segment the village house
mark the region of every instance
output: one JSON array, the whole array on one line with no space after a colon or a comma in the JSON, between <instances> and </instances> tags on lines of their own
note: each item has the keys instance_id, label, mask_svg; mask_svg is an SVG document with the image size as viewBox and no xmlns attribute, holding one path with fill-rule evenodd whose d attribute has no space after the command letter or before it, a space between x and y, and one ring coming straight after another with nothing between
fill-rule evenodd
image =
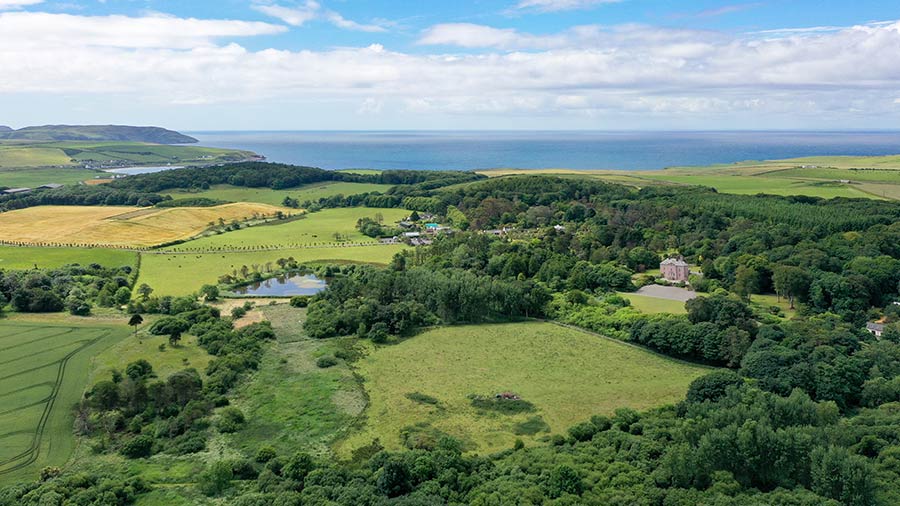
<instances>
[{"instance_id":1,"label":"village house","mask_svg":"<svg viewBox=\"0 0 900 506\"><path fill-rule=\"evenodd\" d=\"M868 322L866 328L866 330L875 336L875 337L880 339L882 337L884 330L884 324L882 323Z\"/></svg>"},{"instance_id":2,"label":"village house","mask_svg":"<svg viewBox=\"0 0 900 506\"><path fill-rule=\"evenodd\" d=\"M660 270L663 278L671 282L688 282L690 273L689 265L680 258L668 258L660 263Z\"/></svg>"}]
</instances>

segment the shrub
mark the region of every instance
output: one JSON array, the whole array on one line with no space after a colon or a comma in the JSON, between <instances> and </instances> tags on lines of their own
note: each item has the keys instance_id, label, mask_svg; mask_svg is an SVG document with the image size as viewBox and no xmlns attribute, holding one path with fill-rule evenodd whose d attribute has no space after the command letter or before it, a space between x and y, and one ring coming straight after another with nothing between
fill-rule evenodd
<instances>
[{"instance_id":1,"label":"shrub","mask_svg":"<svg viewBox=\"0 0 900 506\"><path fill-rule=\"evenodd\" d=\"M471 395L469 396L472 406L478 409L490 410L506 414L514 414L535 411L535 406L530 402L520 399L510 399L487 396Z\"/></svg>"},{"instance_id":2,"label":"shrub","mask_svg":"<svg viewBox=\"0 0 900 506\"><path fill-rule=\"evenodd\" d=\"M273 459L277 456L277 452L273 447L269 446L265 446L258 449L255 458L256 462L261 463L266 463Z\"/></svg>"},{"instance_id":3,"label":"shrub","mask_svg":"<svg viewBox=\"0 0 900 506\"><path fill-rule=\"evenodd\" d=\"M218 461L209 466L205 471L198 476L198 481L197 485L201 492L208 496L212 496L219 495L228 488L233 477L232 465L230 462Z\"/></svg>"},{"instance_id":4,"label":"shrub","mask_svg":"<svg viewBox=\"0 0 900 506\"><path fill-rule=\"evenodd\" d=\"M140 435L126 441L121 447L120 452L125 457L134 459L139 458L144 458L149 457L152 453L153 440L150 436L144 435Z\"/></svg>"},{"instance_id":5,"label":"shrub","mask_svg":"<svg viewBox=\"0 0 900 506\"><path fill-rule=\"evenodd\" d=\"M695 379L690 385L686 397L687 402L700 403L708 400L714 402L724 396L728 388L732 386L738 386L743 384L743 377L732 371L717 371Z\"/></svg>"},{"instance_id":6,"label":"shrub","mask_svg":"<svg viewBox=\"0 0 900 506\"><path fill-rule=\"evenodd\" d=\"M338 364L338 360L332 356L323 356L316 361L316 365L320 368L327 368L332 367Z\"/></svg>"},{"instance_id":7,"label":"shrub","mask_svg":"<svg viewBox=\"0 0 900 506\"><path fill-rule=\"evenodd\" d=\"M232 433L238 431L245 422L245 416L237 407L226 407L220 411L217 426L220 432L227 433Z\"/></svg>"},{"instance_id":8,"label":"shrub","mask_svg":"<svg viewBox=\"0 0 900 506\"><path fill-rule=\"evenodd\" d=\"M290 299L290 304L292 307L303 308L307 307L309 303L309 296L295 296Z\"/></svg>"},{"instance_id":9,"label":"shrub","mask_svg":"<svg viewBox=\"0 0 900 506\"><path fill-rule=\"evenodd\" d=\"M436 398L419 392L414 392L412 393L408 393L404 396L412 401L417 402L423 404L434 405L438 405L440 401Z\"/></svg>"},{"instance_id":10,"label":"shrub","mask_svg":"<svg viewBox=\"0 0 900 506\"><path fill-rule=\"evenodd\" d=\"M571 437L577 441L581 441L582 442L591 440L595 434L599 431L597 426L596 426L590 421L586 421L570 427L568 431Z\"/></svg>"}]
</instances>

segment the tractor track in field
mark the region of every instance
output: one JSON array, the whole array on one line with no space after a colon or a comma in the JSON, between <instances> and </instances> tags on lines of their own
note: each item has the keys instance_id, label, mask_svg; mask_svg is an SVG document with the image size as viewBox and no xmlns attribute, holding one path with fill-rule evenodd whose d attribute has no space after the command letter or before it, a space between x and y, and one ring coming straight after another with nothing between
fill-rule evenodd
<instances>
[{"instance_id":1,"label":"tractor track in field","mask_svg":"<svg viewBox=\"0 0 900 506\"><path fill-rule=\"evenodd\" d=\"M86 342L85 340L78 340L74 341L68 342L59 345L43 349L35 352L11 359L0 361L0 366L2 366L25 359L34 357L72 346L74 344L78 344ZM55 362L50 362L51 364Z\"/></svg>"},{"instance_id":2,"label":"tractor track in field","mask_svg":"<svg viewBox=\"0 0 900 506\"><path fill-rule=\"evenodd\" d=\"M82 345L57 361L1 378L0 380L20 375L35 370L58 364L56 378L52 383L53 387L51 393L45 400L45 407L35 428L30 445L27 449L13 456L0 460L0 468L13 464L0 470L0 475L8 474L24 468L36 462L40 454L40 447L46 426L55 404L64 376L66 366L69 360L80 352L98 342L109 335L110 330L103 330L99 336L91 340L82 341ZM0 439L14 435L33 432L25 430L0 435ZM77 330L73 326L70 331Z\"/></svg>"},{"instance_id":3,"label":"tractor track in field","mask_svg":"<svg viewBox=\"0 0 900 506\"><path fill-rule=\"evenodd\" d=\"M26 342L15 345L0 348L0 352L11 350L23 346L25 346L45 340L60 336L69 333L71 333L75 330L70 328L63 332L46 336ZM20 336L25 333L20 333L15 335L15 337Z\"/></svg>"}]
</instances>

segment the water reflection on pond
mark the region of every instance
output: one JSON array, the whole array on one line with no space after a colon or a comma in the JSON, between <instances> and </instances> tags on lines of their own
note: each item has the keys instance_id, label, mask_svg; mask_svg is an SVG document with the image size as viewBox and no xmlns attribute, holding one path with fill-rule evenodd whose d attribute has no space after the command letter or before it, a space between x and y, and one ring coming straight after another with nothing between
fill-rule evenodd
<instances>
[{"instance_id":1,"label":"water reflection on pond","mask_svg":"<svg viewBox=\"0 0 900 506\"><path fill-rule=\"evenodd\" d=\"M269 279L243 287L234 290L237 294L249 296L281 296L314 295L324 290L327 286L326 281L317 278L314 274L304 275L282 276Z\"/></svg>"}]
</instances>

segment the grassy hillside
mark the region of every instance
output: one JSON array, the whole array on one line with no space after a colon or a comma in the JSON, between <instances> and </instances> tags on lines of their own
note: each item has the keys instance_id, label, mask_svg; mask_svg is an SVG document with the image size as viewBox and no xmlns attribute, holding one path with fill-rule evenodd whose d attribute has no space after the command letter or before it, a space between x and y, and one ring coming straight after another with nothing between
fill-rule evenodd
<instances>
[{"instance_id":1,"label":"grassy hillside","mask_svg":"<svg viewBox=\"0 0 900 506\"><path fill-rule=\"evenodd\" d=\"M465 442L470 450L485 453L511 447L516 438L534 442L551 433L562 433L570 426L595 414L607 414L620 407L641 409L677 401L683 397L689 383L709 369L667 359L628 345L548 323L524 323L435 328L398 344L378 347L356 365L371 403L365 412L363 427L339 446L339 454L346 457L355 449L369 444L376 438L386 447L395 449L402 446L404 432L408 438L447 433ZM475 407L469 395L491 396L501 392L513 392L532 405L533 409L511 414Z\"/></svg>"},{"instance_id":2,"label":"grassy hillside","mask_svg":"<svg viewBox=\"0 0 900 506\"><path fill-rule=\"evenodd\" d=\"M158 127L144 127L113 125L46 125L21 128L17 130L7 129L0 130L0 139L32 141L118 141L141 142L161 144L183 144L199 142L195 138L181 134L177 132Z\"/></svg>"},{"instance_id":3,"label":"grassy hillside","mask_svg":"<svg viewBox=\"0 0 900 506\"><path fill-rule=\"evenodd\" d=\"M493 177L530 173L541 173L575 177L589 177L638 187L661 184L697 185L712 187L723 193L746 194L802 195L825 198L845 197L900 200L900 156L870 157L850 157L832 156L766 161L753 161L704 167L675 167L658 171L583 171L564 169L524 170L510 169L497 169L478 172Z\"/></svg>"},{"instance_id":4,"label":"grassy hillside","mask_svg":"<svg viewBox=\"0 0 900 506\"><path fill-rule=\"evenodd\" d=\"M48 167L80 167L86 165L109 167L139 165L194 164L208 164L247 160L257 155L247 151L191 146L154 144L122 141L20 141L0 140L0 169L14 169ZM0 172L0 185L3 185L3 172Z\"/></svg>"}]
</instances>

